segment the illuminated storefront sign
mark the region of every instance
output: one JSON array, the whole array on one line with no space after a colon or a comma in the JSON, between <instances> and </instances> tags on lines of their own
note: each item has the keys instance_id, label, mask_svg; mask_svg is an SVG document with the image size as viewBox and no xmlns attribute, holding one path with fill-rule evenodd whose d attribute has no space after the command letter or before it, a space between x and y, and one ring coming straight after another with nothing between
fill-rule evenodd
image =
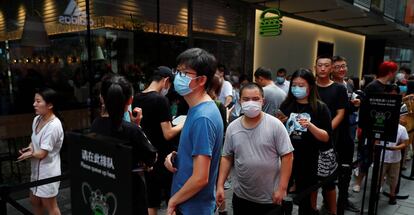
<instances>
[{"instance_id":1,"label":"illuminated storefront sign","mask_svg":"<svg viewBox=\"0 0 414 215\"><path fill-rule=\"evenodd\" d=\"M155 33L159 32L160 34L186 37L188 33L186 20L187 12L180 12L179 16L175 17L177 20L167 23L159 23L158 26L156 22L147 20L142 14L142 12L130 13L124 8L120 8L114 7L114 12L109 15L105 15L106 4L100 3L96 4L92 3L90 19L91 29L100 29L105 28L118 30L139 31L150 33ZM60 9L53 5L46 7L44 14L48 14L48 18L43 20L48 35L56 35L60 34L86 31L87 19L84 1L69 0L67 6L63 5L64 10L59 12L52 12ZM224 35L233 37L237 35L230 27L231 25L227 23L225 17L217 17L219 26L193 26L193 31L213 34ZM0 41L11 40L17 40L21 38L22 33L22 29L5 30L1 31L1 18L0 20ZM130 9L139 10L137 5Z\"/></svg>"},{"instance_id":2,"label":"illuminated storefront sign","mask_svg":"<svg viewBox=\"0 0 414 215\"><path fill-rule=\"evenodd\" d=\"M60 16L59 17L59 23L70 25L87 25L87 20L86 13L80 9L76 2L73 0L71 0L67 6L64 12L64 15ZM90 23L91 26L95 25L94 24L94 22L91 18Z\"/></svg>"},{"instance_id":3,"label":"illuminated storefront sign","mask_svg":"<svg viewBox=\"0 0 414 215\"><path fill-rule=\"evenodd\" d=\"M278 36L281 34L282 30L282 19L281 21L282 16L279 10L274 8L270 8L263 11L260 17L260 21L259 25L260 32L259 32L261 36L266 36L264 37L273 36ZM267 13L272 14L272 16L266 16Z\"/></svg>"},{"instance_id":4,"label":"illuminated storefront sign","mask_svg":"<svg viewBox=\"0 0 414 215\"><path fill-rule=\"evenodd\" d=\"M94 17L95 22L91 29L95 29L106 28L122 30L141 30L144 32L153 33L157 33L157 23L145 21L137 19L125 18L119 17L103 16L98 17ZM65 33L85 31L87 26L81 25L72 24L52 23L48 23L44 25L49 35L55 35ZM170 24L160 23L160 27L159 30L160 34L172 35L177 36L187 36L187 25L174 25ZM16 31L0 33L0 41L9 40L15 40L21 38L22 30L16 30Z\"/></svg>"}]
</instances>

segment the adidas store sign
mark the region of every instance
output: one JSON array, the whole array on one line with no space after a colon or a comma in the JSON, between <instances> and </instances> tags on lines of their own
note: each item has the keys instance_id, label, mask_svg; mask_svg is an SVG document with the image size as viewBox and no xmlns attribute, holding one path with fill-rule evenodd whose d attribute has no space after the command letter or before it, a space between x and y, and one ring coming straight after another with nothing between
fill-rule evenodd
<instances>
[{"instance_id":1,"label":"adidas store sign","mask_svg":"<svg viewBox=\"0 0 414 215\"><path fill-rule=\"evenodd\" d=\"M66 8L64 12L64 15L60 16L59 17L59 23L70 25L87 25L87 22L86 13L81 11L77 4L76 4L75 0L71 0ZM90 21L90 26L94 25L94 23L92 19Z\"/></svg>"}]
</instances>

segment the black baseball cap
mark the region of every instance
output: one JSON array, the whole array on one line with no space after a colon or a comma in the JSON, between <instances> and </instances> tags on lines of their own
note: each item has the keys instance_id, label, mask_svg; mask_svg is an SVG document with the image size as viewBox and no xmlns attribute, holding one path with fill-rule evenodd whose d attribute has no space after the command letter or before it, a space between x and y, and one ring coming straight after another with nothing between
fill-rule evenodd
<instances>
[{"instance_id":1,"label":"black baseball cap","mask_svg":"<svg viewBox=\"0 0 414 215\"><path fill-rule=\"evenodd\" d=\"M153 76L161 76L163 78L169 77L171 81L174 77L173 72L169 67L163 66L159 66L158 68L154 70Z\"/></svg>"}]
</instances>

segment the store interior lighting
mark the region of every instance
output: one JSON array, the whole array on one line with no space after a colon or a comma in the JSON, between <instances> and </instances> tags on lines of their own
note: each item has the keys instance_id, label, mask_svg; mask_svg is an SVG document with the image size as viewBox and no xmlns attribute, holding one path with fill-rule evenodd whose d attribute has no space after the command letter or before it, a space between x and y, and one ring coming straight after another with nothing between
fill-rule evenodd
<instances>
[{"instance_id":1,"label":"store interior lighting","mask_svg":"<svg viewBox=\"0 0 414 215\"><path fill-rule=\"evenodd\" d=\"M105 60L105 58L101 47L100 46L96 46L94 51L93 60Z\"/></svg>"},{"instance_id":2,"label":"store interior lighting","mask_svg":"<svg viewBox=\"0 0 414 215\"><path fill-rule=\"evenodd\" d=\"M34 14L32 15L26 14L21 43L22 46L26 46L42 48L50 46L50 42L43 22L42 19L39 14Z\"/></svg>"}]
</instances>

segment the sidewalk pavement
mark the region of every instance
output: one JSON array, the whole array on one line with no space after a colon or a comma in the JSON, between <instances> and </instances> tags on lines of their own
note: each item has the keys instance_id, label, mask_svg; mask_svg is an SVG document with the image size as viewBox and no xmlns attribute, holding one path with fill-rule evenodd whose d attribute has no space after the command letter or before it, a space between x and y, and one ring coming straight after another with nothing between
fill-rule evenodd
<instances>
[{"instance_id":1,"label":"sidewalk pavement","mask_svg":"<svg viewBox=\"0 0 414 215\"><path fill-rule=\"evenodd\" d=\"M387 197L381 194L378 206L378 215L414 215L414 181L403 179L402 177L401 182L400 191L400 195L404 195L406 194L410 195L408 199L404 200L397 200L397 205L389 205ZM58 202L62 215L68 215L72 214L71 212L70 193L70 189L67 187L61 189L58 198ZM362 201L362 196L363 190L359 193L353 193L350 188L350 200L358 206L360 206ZM226 204L227 210L229 215L232 215L231 202L232 193L232 189L226 190ZM21 199L17 201L26 208L30 210L30 205L28 197ZM8 215L19 215L22 213L19 212L10 205L8 205ZM369 197L369 184L367 190L367 195L365 201L365 214L367 214L368 205ZM158 213L162 215L166 213L166 207L164 203ZM319 191L318 200L318 207L321 207L322 197ZM291 214L298 215L298 210L297 212L298 207L294 205L293 213ZM354 215L360 213L355 213L347 211L346 210L345 215ZM405 171L402 173L408 175L410 172L410 167ZM384 188L385 192L388 188L387 184ZM411 167L411 162L406 166ZM352 187L352 181L351 184Z\"/></svg>"}]
</instances>

